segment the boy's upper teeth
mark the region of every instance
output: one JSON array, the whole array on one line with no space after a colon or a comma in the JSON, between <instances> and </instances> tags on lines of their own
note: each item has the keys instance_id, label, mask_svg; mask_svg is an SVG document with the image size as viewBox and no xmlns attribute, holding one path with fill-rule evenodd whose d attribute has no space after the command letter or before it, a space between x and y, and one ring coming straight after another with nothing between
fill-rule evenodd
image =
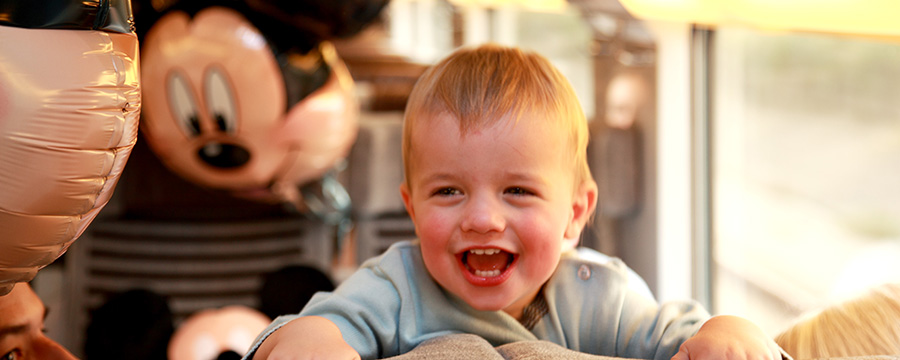
<instances>
[{"instance_id":1,"label":"boy's upper teeth","mask_svg":"<svg viewBox=\"0 0 900 360\"><path fill-rule=\"evenodd\" d=\"M498 249L473 249L469 252L478 255L491 255L499 253L502 250Z\"/></svg>"}]
</instances>

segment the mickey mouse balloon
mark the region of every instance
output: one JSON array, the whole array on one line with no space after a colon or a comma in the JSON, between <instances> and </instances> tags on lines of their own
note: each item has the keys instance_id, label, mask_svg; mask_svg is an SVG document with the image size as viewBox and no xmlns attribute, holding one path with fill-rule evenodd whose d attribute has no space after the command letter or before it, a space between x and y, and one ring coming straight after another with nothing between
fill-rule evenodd
<instances>
[{"instance_id":1,"label":"mickey mouse balloon","mask_svg":"<svg viewBox=\"0 0 900 360\"><path fill-rule=\"evenodd\" d=\"M122 0L34 1L0 0L0 295L7 294L15 283L31 280L39 270L57 259L80 236L109 200L136 140L141 99L138 66L138 40L133 31L130 2Z\"/></svg>"},{"instance_id":2,"label":"mickey mouse balloon","mask_svg":"<svg viewBox=\"0 0 900 360\"><path fill-rule=\"evenodd\" d=\"M143 38L142 63L145 102L142 129L152 150L170 170L197 184L259 201L301 203L298 186L321 176L347 155L356 136L358 108L353 92L353 80L329 42L317 42L307 52L275 50L266 34L242 12L230 7L212 6L192 11L170 10L157 19Z\"/></svg>"},{"instance_id":3,"label":"mickey mouse balloon","mask_svg":"<svg viewBox=\"0 0 900 360\"><path fill-rule=\"evenodd\" d=\"M256 336L264 330L271 321L268 317L258 311L242 305L231 305L220 308L206 309L195 313L185 319L172 336L167 351L169 360L192 360L225 359L224 353L230 354L235 358L245 355L250 349Z\"/></svg>"}]
</instances>

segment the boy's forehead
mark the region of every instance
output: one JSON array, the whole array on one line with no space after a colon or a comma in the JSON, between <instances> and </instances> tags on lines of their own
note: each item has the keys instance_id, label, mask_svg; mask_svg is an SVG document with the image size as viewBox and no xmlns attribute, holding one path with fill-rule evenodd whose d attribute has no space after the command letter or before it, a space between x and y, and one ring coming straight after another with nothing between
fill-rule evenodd
<instances>
[{"instance_id":1,"label":"boy's forehead","mask_svg":"<svg viewBox=\"0 0 900 360\"><path fill-rule=\"evenodd\" d=\"M493 143L502 143L514 147L519 147L529 144L541 144L539 151L541 155L558 151L563 160L568 157L568 146L563 145L569 141L565 131L551 121L524 116L519 119L504 118L488 122L481 122L476 126L468 128L461 127L457 118L448 114L442 114L425 119L412 129L410 144L412 152L408 155L420 154L438 146L456 148L465 147L469 144L479 146L485 137L489 137ZM538 149L532 149L526 152L536 157ZM470 144L470 139L477 142Z\"/></svg>"},{"instance_id":2,"label":"boy's forehead","mask_svg":"<svg viewBox=\"0 0 900 360\"><path fill-rule=\"evenodd\" d=\"M18 283L9 294L0 297L0 326L6 326L23 323L27 319L36 316L40 317L44 310L44 305L34 292L30 288L27 284Z\"/></svg>"},{"instance_id":3,"label":"boy's forehead","mask_svg":"<svg viewBox=\"0 0 900 360\"><path fill-rule=\"evenodd\" d=\"M436 128L446 131L453 131L463 136L481 131L486 129L503 128L510 130L523 124L527 126L539 126L547 130L556 129L562 127L563 123L551 124L559 120L543 111L523 111L516 113L509 113L498 116L491 116L485 115L474 118L465 119L445 111L435 113L424 114L415 120L414 133L418 131L429 131Z\"/></svg>"}]
</instances>

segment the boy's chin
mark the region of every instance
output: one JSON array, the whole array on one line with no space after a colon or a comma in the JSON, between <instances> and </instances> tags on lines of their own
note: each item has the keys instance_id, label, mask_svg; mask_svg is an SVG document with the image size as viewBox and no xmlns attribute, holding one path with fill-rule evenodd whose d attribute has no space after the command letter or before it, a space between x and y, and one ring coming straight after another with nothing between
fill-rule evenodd
<instances>
[{"instance_id":1,"label":"boy's chin","mask_svg":"<svg viewBox=\"0 0 900 360\"><path fill-rule=\"evenodd\" d=\"M487 296L483 294L474 294L470 293L466 294L461 294L457 291L449 291L459 300L460 300L473 309L479 311L498 311L502 310L509 305L507 302L497 298L486 298ZM445 291L450 290L445 287Z\"/></svg>"},{"instance_id":2,"label":"boy's chin","mask_svg":"<svg viewBox=\"0 0 900 360\"><path fill-rule=\"evenodd\" d=\"M475 309L481 311L501 311L506 309L502 306L497 305L493 304L475 304L469 303L470 306Z\"/></svg>"},{"instance_id":3,"label":"boy's chin","mask_svg":"<svg viewBox=\"0 0 900 360\"><path fill-rule=\"evenodd\" d=\"M478 299L476 300L463 298L466 303L471 307L476 310L481 311L491 312L502 311L514 316L517 317L515 306L508 301L504 301L499 299L490 301L487 301L483 299Z\"/></svg>"}]
</instances>

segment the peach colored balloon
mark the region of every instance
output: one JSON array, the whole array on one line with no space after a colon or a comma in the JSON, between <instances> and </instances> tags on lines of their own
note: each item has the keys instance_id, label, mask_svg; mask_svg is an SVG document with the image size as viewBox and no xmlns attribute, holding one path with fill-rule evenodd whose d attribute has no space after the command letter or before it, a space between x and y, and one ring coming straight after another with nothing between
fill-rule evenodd
<instances>
[{"instance_id":1,"label":"peach colored balloon","mask_svg":"<svg viewBox=\"0 0 900 360\"><path fill-rule=\"evenodd\" d=\"M245 355L252 345L253 341L270 323L270 319L260 312L244 306L232 305L217 309L210 309L197 312L186 319L176 330L169 343L168 350L168 356L170 360L201 360L216 359L222 352L233 351L240 355Z\"/></svg>"},{"instance_id":2,"label":"peach colored balloon","mask_svg":"<svg viewBox=\"0 0 900 360\"><path fill-rule=\"evenodd\" d=\"M136 140L141 100L138 63L138 43L136 35L87 30L47 30L0 26L0 294L8 293L14 283L31 280L40 269L57 259L80 236L109 200Z\"/></svg>"},{"instance_id":3,"label":"peach colored balloon","mask_svg":"<svg viewBox=\"0 0 900 360\"><path fill-rule=\"evenodd\" d=\"M152 150L170 170L199 185L227 191L235 195L268 202L295 201L299 198L298 186L320 177L347 155L358 131L358 105L354 96L352 79L330 43L322 43L318 50L332 71L324 85L288 109L284 78L280 67L263 34L236 11L221 7L210 7L200 11L192 18L182 12L170 12L154 23L142 42L142 64L144 95L142 130Z\"/></svg>"}]
</instances>

